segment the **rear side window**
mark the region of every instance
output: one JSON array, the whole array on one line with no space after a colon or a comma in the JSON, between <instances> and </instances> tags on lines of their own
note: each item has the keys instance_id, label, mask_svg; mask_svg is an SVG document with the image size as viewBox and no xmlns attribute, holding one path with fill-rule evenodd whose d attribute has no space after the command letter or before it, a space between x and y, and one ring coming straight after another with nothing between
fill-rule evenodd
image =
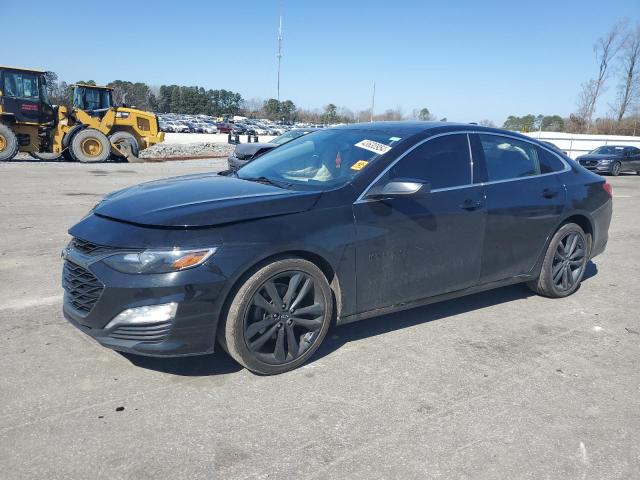
<instances>
[{"instance_id":1,"label":"rear side window","mask_svg":"<svg viewBox=\"0 0 640 480\"><path fill-rule=\"evenodd\" d=\"M557 156L550 152L542 148L537 147L537 152L538 158L539 160L541 173L547 173L558 172L564 170L565 166L562 162Z\"/></svg>"},{"instance_id":2,"label":"rear side window","mask_svg":"<svg viewBox=\"0 0 640 480\"><path fill-rule=\"evenodd\" d=\"M536 149L534 145L530 143L502 136L487 134L479 134L486 164L488 181L495 181L521 178L540 174L540 166Z\"/></svg>"},{"instance_id":3,"label":"rear side window","mask_svg":"<svg viewBox=\"0 0 640 480\"><path fill-rule=\"evenodd\" d=\"M471 164L469 152L469 146L466 133L441 136L428 141L414 149L390 169L389 180L408 178L430 183L432 189L439 189L467 185L471 183Z\"/></svg>"}]
</instances>

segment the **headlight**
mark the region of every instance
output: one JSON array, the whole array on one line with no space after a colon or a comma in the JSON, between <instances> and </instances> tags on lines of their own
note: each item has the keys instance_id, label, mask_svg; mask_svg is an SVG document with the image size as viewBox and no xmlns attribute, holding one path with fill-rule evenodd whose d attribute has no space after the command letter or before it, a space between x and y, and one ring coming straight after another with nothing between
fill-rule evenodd
<instances>
[{"instance_id":1,"label":"headlight","mask_svg":"<svg viewBox=\"0 0 640 480\"><path fill-rule=\"evenodd\" d=\"M216 252L217 248L208 248L210 249L186 250L181 249L165 250L146 250L142 252L137 252L121 253L106 257L103 261L112 268L123 273L140 274L166 273L179 271L195 267L202 264Z\"/></svg>"},{"instance_id":2,"label":"headlight","mask_svg":"<svg viewBox=\"0 0 640 480\"><path fill-rule=\"evenodd\" d=\"M604 160L599 160L599 163L602 164L608 164L612 162L612 160L608 159L602 159Z\"/></svg>"}]
</instances>

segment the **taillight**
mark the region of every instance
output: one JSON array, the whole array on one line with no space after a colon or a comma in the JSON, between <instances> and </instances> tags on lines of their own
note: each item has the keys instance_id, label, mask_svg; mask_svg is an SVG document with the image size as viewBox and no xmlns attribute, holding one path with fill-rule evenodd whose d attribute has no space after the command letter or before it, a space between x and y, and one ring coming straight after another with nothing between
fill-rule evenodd
<instances>
[{"instance_id":1,"label":"taillight","mask_svg":"<svg viewBox=\"0 0 640 480\"><path fill-rule=\"evenodd\" d=\"M612 187L609 183L605 181L602 185L603 189L606 191L610 198L612 197Z\"/></svg>"}]
</instances>

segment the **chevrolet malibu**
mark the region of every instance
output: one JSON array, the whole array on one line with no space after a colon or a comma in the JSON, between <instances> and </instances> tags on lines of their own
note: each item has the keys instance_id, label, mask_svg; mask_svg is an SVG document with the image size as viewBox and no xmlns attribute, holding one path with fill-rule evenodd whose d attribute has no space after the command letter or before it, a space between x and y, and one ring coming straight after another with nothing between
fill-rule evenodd
<instances>
[{"instance_id":1,"label":"chevrolet malibu","mask_svg":"<svg viewBox=\"0 0 640 480\"><path fill-rule=\"evenodd\" d=\"M86 216L68 231L73 239L63 251L64 314L71 323L106 347L121 351L150 356L177 356L211 353L218 343L240 364L258 374L277 374L296 368L308 360L318 348L333 320L337 325L520 282L550 298L567 297L578 289L588 261L605 250L612 211L611 188L602 177L590 172L556 150L520 134L473 125L383 122L324 129L294 140L261 156L235 173L191 175L146 183L109 194Z\"/></svg>"}]
</instances>

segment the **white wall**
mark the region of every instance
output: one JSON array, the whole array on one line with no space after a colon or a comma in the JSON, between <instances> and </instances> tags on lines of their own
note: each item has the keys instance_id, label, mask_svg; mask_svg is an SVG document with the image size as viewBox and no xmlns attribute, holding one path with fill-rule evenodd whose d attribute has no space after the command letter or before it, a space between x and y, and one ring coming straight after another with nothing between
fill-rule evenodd
<instances>
[{"instance_id":1,"label":"white wall","mask_svg":"<svg viewBox=\"0 0 640 480\"><path fill-rule=\"evenodd\" d=\"M635 146L640 148L640 137L609 135L581 134L577 134L558 132L531 132L524 134L531 137L552 143L565 152L572 158L585 154L600 146L610 144Z\"/></svg>"}]
</instances>

